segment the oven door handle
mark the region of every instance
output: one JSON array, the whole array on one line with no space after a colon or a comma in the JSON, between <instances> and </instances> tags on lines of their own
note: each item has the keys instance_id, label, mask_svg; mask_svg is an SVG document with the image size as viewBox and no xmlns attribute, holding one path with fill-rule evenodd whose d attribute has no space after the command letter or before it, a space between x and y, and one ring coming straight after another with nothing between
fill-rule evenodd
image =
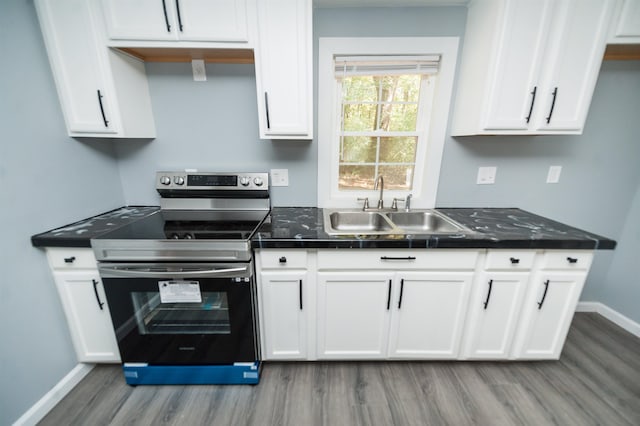
<instances>
[{"instance_id":1,"label":"oven door handle","mask_svg":"<svg viewBox=\"0 0 640 426\"><path fill-rule=\"evenodd\" d=\"M228 268L222 269L200 268L188 268L188 270L171 270L167 268L166 270L162 271L156 270L159 268L152 268L155 270L149 270L149 268L139 267L116 267L100 266L100 272L104 272L110 277L195 277L202 277L215 276L224 274L243 273L249 272L247 267Z\"/></svg>"}]
</instances>

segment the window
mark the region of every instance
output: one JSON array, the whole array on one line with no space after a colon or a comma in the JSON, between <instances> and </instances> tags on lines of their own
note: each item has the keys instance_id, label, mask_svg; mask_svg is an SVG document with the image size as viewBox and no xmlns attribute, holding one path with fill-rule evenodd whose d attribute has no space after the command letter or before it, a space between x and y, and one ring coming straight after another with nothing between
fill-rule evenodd
<instances>
[{"instance_id":1,"label":"window","mask_svg":"<svg viewBox=\"0 0 640 426\"><path fill-rule=\"evenodd\" d=\"M390 39L354 38L321 38L319 64L319 124L318 205L322 207L356 207L359 197L378 197L373 191L376 176L383 175L386 205L390 205L391 198L403 198L411 192L414 197L414 206L434 207L443 142L457 48L457 38L394 38ZM443 121L435 124L434 119L442 120L443 114L435 108L445 108Z\"/></svg>"}]
</instances>

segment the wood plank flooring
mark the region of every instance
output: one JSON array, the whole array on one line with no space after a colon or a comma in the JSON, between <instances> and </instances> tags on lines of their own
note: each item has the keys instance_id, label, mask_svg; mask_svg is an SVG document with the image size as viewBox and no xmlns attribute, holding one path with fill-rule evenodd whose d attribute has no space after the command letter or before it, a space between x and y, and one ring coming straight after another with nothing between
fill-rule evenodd
<instances>
[{"instance_id":1,"label":"wood plank flooring","mask_svg":"<svg viewBox=\"0 0 640 426\"><path fill-rule=\"evenodd\" d=\"M576 313L560 361L526 362L344 362L266 363L258 386L147 386L129 387L124 382L120 366L98 366L41 421L42 425L371 425L640 425L640 340L595 313Z\"/></svg>"}]
</instances>

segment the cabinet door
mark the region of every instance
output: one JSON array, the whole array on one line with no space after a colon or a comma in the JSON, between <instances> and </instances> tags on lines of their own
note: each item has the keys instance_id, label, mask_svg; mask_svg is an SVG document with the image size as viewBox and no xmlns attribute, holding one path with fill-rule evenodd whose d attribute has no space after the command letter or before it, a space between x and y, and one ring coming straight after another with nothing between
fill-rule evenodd
<instances>
[{"instance_id":1,"label":"cabinet door","mask_svg":"<svg viewBox=\"0 0 640 426\"><path fill-rule=\"evenodd\" d=\"M524 302L522 315L514 348L515 357L521 359L558 359L565 341L586 276L586 272L555 272L551 273L541 272L534 275Z\"/></svg>"},{"instance_id":2,"label":"cabinet door","mask_svg":"<svg viewBox=\"0 0 640 426\"><path fill-rule=\"evenodd\" d=\"M539 94L540 103L536 121L536 130L553 130L580 131L584 125L606 45L606 41L613 9L613 0L564 0L559 2L554 12L556 22L548 44L545 65L544 83Z\"/></svg>"},{"instance_id":3,"label":"cabinet door","mask_svg":"<svg viewBox=\"0 0 640 426\"><path fill-rule=\"evenodd\" d=\"M311 89L312 73L311 55L312 51L312 13L311 0L259 0L257 4L258 16L258 31L259 37L255 60L260 132L260 137L264 139L309 139L313 138L312 103L312 93Z\"/></svg>"},{"instance_id":4,"label":"cabinet door","mask_svg":"<svg viewBox=\"0 0 640 426\"><path fill-rule=\"evenodd\" d=\"M473 359L507 359L510 355L515 331L517 326L529 276L529 272L515 273L507 273L493 272L481 274L476 283L470 304L470 308L464 340L464 358Z\"/></svg>"},{"instance_id":5,"label":"cabinet door","mask_svg":"<svg viewBox=\"0 0 640 426\"><path fill-rule=\"evenodd\" d=\"M317 301L317 343L318 359L378 359L385 358L387 354L393 274L386 272L373 273L359 272L319 272L317 286L318 290Z\"/></svg>"},{"instance_id":6,"label":"cabinet door","mask_svg":"<svg viewBox=\"0 0 640 426\"><path fill-rule=\"evenodd\" d=\"M206 0L180 0L175 2L176 6L177 25L176 29L180 40L246 42L248 38L247 33L247 21L246 0L220 0L216 1Z\"/></svg>"},{"instance_id":7,"label":"cabinet door","mask_svg":"<svg viewBox=\"0 0 640 426\"><path fill-rule=\"evenodd\" d=\"M540 96L538 79L543 61L544 47L549 31L553 0L544 0L533 2L529 0L512 0L504 2L502 11L501 28L497 36L498 41L495 53L497 55L495 68L489 88L488 111L485 124L486 130L527 130L530 125L530 116ZM493 52L483 52L488 55Z\"/></svg>"},{"instance_id":8,"label":"cabinet door","mask_svg":"<svg viewBox=\"0 0 640 426\"><path fill-rule=\"evenodd\" d=\"M102 0L104 15L108 34L111 39L156 40L177 40L175 2L171 0Z\"/></svg>"},{"instance_id":9,"label":"cabinet door","mask_svg":"<svg viewBox=\"0 0 640 426\"><path fill-rule=\"evenodd\" d=\"M105 135L118 132L119 122L111 106L116 104L114 90L105 74L106 47L97 40L94 30L95 23L91 12L90 3L85 0L38 0L36 6L59 97L69 132L75 136L81 136L85 133L104 133Z\"/></svg>"},{"instance_id":10,"label":"cabinet door","mask_svg":"<svg viewBox=\"0 0 640 426\"><path fill-rule=\"evenodd\" d=\"M396 288L392 302L392 313L389 354L391 358L432 359L452 359L457 357L466 314L470 287L472 279L472 273L423 272L425 273L400 273L396 281Z\"/></svg>"},{"instance_id":11,"label":"cabinet door","mask_svg":"<svg viewBox=\"0 0 640 426\"><path fill-rule=\"evenodd\" d=\"M260 275L260 308L262 312L262 319L261 332L263 333L264 355L266 360L285 359L307 359L307 319L304 287L306 280L306 271L262 271Z\"/></svg>"},{"instance_id":12,"label":"cabinet door","mask_svg":"<svg viewBox=\"0 0 640 426\"><path fill-rule=\"evenodd\" d=\"M120 362L120 358L117 344L102 283L97 271L82 271L55 272L54 276L70 329L73 342L75 347L79 362Z\"/></svg>"}]
</instances>

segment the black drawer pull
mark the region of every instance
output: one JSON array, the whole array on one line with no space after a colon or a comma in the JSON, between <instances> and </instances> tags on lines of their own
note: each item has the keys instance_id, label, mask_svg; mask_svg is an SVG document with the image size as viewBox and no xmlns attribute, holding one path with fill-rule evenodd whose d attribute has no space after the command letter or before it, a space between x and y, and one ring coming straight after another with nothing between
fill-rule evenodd
<instances>
[{"instance_id":1,"label":"black drawer pull","mask_svg":"<svg viewBox=\"0 0 640 426\"><path fill-rule=\"evenodd\" d=\"M489 280L488 285L489 286L488 290L487 297L484 303L484 310L486 310L487 309L491 294L492 290L492 286L493 280Z\"/></svg>"},{"instance_id":2,"label":"black drawer pull","mask_svg":"<svg viewBox=\"0 0 640 426\"><path fill-rule=\"evenodd\" d=\"M570 264L574 264L578 262L578 259L577 258L567 257L567 260Z\"/></svg>"},{"instance_id":3,"label":"black drawer pull","mask_svg":"<svg viewBox=\"0 0 640 426\"><path fill-rule=\"evenodd\" d=\"M381 256L380 259L383 260L416 260L416 257L411 256L401 257L397 257Z\"/></svg>"},{"instance_id":4,"label":"black drawer pull","mask_svg":"<svg viewBox=\"0 0 640 426\"><path fill-rule=\"evenodd\" d=\"M97 288L98 282L97 280L93 279L93 281L92 279L95 296L100 310L104 310L103 305L105 304L100 299Z\"/></svg>"},{"instance_id":5,"label":"black drawer pull","mask_svg":"<svg viewBox=\"0 0 640 426\"><path fill-rule=\"evenodd\" d=\"M279 258L279 263L285 263L287 262L287 258L284 256L283 256Z\"/></svg>"},{"instance_id":6,"label":"black drawer pull","mask_svg":"<svg viewBox=\"0 0 640 426\"><path fill-rule=\"evenodd\" d=\"M540 302L538 302L538 309L540 310L542 307L546 298L549 286L550 280L547 280L544 284L545 287L544 292L542 298Z\"/></svg>"},{"instance_id":7,"label":"black drawer pull","mask_svg":"<svg viewBox=\"0 0 640 426\"><path fill-rule=\"evenodd\" d=\"M69 264L74 262L76 259L75 255L70 257L64 258L64 262Z\"/></svg>"},{"instance_id":8,"label":"black drawer pull","mask_svg":"<svg viewBox=\"0 0 640 426\"><path fill-rule=\"evenodd\" d=\"M511 264L519 264L520 260L520 259L512 257L510 259Z\"/></svg>"}]
</instances>

